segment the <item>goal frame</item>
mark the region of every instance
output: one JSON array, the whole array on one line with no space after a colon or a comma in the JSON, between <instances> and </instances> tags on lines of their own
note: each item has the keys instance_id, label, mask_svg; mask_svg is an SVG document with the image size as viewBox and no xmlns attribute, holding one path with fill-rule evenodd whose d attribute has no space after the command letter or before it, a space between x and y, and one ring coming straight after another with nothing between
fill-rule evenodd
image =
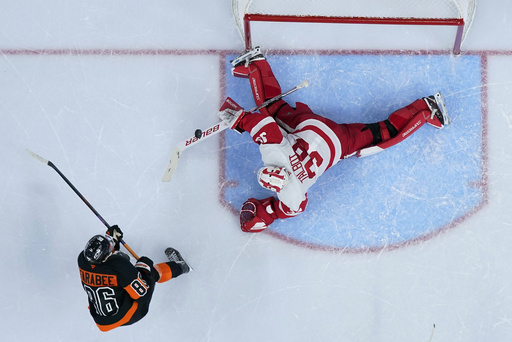
<instances>
[{"instance_id":1,"label":"goal frame","mask_svg":"<svg viewBox=\"0 0 512 342\"><path fill-rule=\"evenodd\" d=\"M312 15L291 15L254 13L246 12L243 17L243 23L239 22L240 18L236 12L234 4L238 0L232 0L233 13L239 29L244 31L240 33L247 50L252 48L251 26L251 22L311 23L361 24L378 25L413 25L436 26L452 26L457 28L452 53L458 56L461 52L461 46L465 36L465 31L469 30L476 5L476 1L474 6L467 23L464 18L459 17L449 18L429 18L407 17L383 17L361 16L334 16Z\"/></svg>"}]
</instances>

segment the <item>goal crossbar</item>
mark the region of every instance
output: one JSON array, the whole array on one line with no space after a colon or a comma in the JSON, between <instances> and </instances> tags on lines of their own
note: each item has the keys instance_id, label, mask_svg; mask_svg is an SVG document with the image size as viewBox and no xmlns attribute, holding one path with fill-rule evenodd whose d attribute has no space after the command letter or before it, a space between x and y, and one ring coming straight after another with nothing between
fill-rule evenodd
<instances>
[{"instance_id":1,"label":"goal crossbar","mask_svg":"<svg viewBox=\"0 0 512 342\"><path fill-rule=\"evenodd\" d=\"M449 26L456 26L457 28L453 50L453 54L460 54L465 22L463 18L425 18L381 17L359 17L355 16L345 17L319 16L315 15L299 16L287 15L257 14L248 13L244 15L244 30L245 48L248 50L252 48L251 29L250 22L281 22L304 23L328 23L351 24L369 24L392 25L426 25Z\"/></svg>"}]
</instances>

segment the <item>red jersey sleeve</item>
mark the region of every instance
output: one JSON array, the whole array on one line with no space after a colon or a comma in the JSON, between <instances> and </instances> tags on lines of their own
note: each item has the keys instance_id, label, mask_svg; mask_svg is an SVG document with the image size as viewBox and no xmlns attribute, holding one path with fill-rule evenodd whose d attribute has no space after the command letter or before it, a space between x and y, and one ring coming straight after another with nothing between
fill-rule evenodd
<instances>
[{"instance_id":1,"label":"red jersey sleeve","mask_svg":"<svg viewBox=\"0 0 512 342\"><path fill-rule=\"evenodd\" d=\"M244 130L250 133L252 137L253 141L259 144L277 144L281 143L283 139L283 135L278 125L274 119L267 115L259 113L247 113L240 122L239 126Z\"/></svg>"}]
</instances>

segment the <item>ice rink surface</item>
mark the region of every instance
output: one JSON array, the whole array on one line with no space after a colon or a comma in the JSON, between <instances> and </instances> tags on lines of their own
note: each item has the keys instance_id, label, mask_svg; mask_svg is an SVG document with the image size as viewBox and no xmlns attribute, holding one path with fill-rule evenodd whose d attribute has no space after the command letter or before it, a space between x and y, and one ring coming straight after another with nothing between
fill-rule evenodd
<instances>
[{"instance_id":1,"label":"ice rink surface","mask_svg":"<svg viewBox=\"0 0 512 342\"><path fill-rule=\"evenodd\" d=\"M503 38L512 35L512 4L502 0L480 1L460 58L450 55L455 30L433 28L339 28L255 27L253 41L261 46L277 69L282 88L289 89L307 76L312 85L289 97L289 101L303 101L322 113L333 113L338 120L381 119L391 111L437 89L444 92L454 123L441 132L425 126L402 146L377 156L347 161L336 166L337 173L329 174L311 190L315 200L303 216L282 223L301 243L294 243L271 232L252 235L241 232L235 211L246 196L262 196L261 190L249 186L225 192L234 160L242 166L250 182L258 165L257 155L237 153L239 146L252 144L231 132L198 144L184 153L171 183L160 182L173 147L198 129L217 123L216 112L227 95L251 109L247 83L237 83L229 76L226 61L244 48L232 19L229 1L153 1L143 4L134 0L90 1L82 3L5 0L0 13L0 79L1 221L1 336L4 341L315 341L350 341L429 342L435 324L432 342L477 341L512 341L511 211L512 169L512 42ZM125 233L124 239L137 253L162 262L167 245L179 249L195 271L156 287L149 314L137 324L103 333L98 330L88 312L86 295L81 287L76 258L90 237L105 228L55 171L25 154L27 148L52 161L110 224L118 224ZM430 195L430 187L445 194L442 208L457 212L457 217L430 227L441 232L417 238L399 234L404 225L419 226L428 218L437 223L436 198ZM374 215L402 217L389 223L390 233L379 238L382 247L371 249L367 234L383 233L357 209L363 200ZM453 167L448 174L423 172L419 179L414 169L440 161ZM336 248L311 248L312 239L317 243L318 221L326 244L337 242ZM389 59L400 60L404 68L397 68ZM403 179L397 174L410 162ZM354 233L337 240L348 228ZM379 198L372 197L380 183ZM390 185L397 177L405 182ZM419 188L423 198L410 189Z\"/></svg>"}]
</instances>

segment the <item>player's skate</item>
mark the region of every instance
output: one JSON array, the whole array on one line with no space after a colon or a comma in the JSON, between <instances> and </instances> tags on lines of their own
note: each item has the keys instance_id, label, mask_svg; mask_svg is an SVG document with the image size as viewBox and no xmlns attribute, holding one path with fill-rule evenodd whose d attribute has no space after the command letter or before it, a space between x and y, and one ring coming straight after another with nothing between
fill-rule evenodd
<instances>
[{"instance_id":1,"label":"player's skate","mask_svg":"<svg viewBox=\"0 0 512 342\"><path fill-rule=\"evenodd\" d=\"M437 92L435 95L431 95L423 98L429 108L431 112L431 116L426 119L427 123L439 129L444 127L446 125L450 124L450 121L444 100L440 92Z\"/></svg>"},{"instance_id":2,"label":"player's skate","mask_svg":"<svg viewBox=\"0 0 512 342\"><path fill-rule=\"evenodd\" d=\"M246 68L251 62L259 60L263 60L265 59L263 55L259 46L254 48L243 53L234 59L230 61L234 68L243 64Z\"/></svg>"},{"instance_id":3,"label":"player's skate","mask_svg":"<svg viewBox=\"0 0 512 342\"><path fill-rule=\"evenodd\" d=\"M164 252L167 257L169 261L174 262L180 265L184 274L190 272L191 268L186 262L181 255L176 249L169 247L168 246Z\"/></svg>"}]
</instances>

